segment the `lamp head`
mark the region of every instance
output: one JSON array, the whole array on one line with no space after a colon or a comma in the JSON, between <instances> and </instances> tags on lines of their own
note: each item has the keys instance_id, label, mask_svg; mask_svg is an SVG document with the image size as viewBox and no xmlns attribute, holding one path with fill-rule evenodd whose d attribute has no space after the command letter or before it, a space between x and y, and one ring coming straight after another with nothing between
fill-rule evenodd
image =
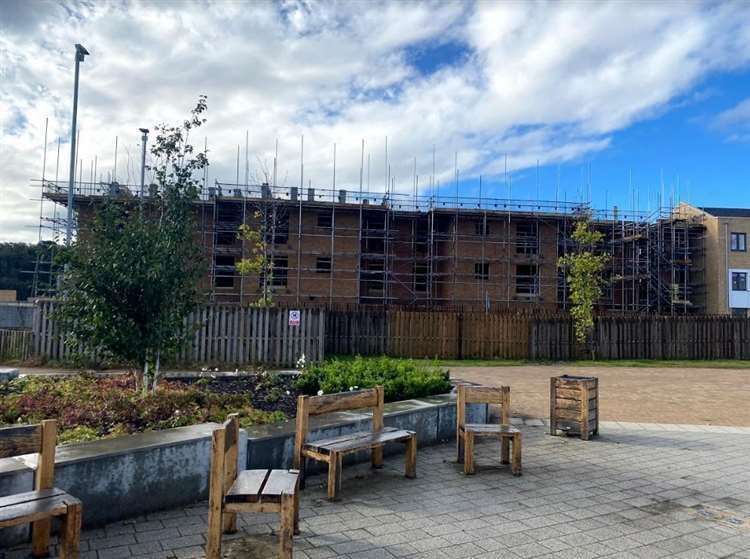
<instances>
[{"instance_id":1,"label":"lamp head","mask_svg":"<svg viewBox=\"0 0 750 559\"><path fill-rule=\"evenodd\" d=\"M76 60L80 62L83 62L85 56L90 54L88 50L80 44L75 44L76 52Z\"/></svg>"},{"instance_id":2,"label":"lamp head","mask_svg":"<svg viewBox=\"0 0 750 559\"><path fill-rule=\"evenodd\" d=\"M139 128L139 131L144 134L144 135L149 133L149 129L145 128Z\"/></svg>"}]
</instances>

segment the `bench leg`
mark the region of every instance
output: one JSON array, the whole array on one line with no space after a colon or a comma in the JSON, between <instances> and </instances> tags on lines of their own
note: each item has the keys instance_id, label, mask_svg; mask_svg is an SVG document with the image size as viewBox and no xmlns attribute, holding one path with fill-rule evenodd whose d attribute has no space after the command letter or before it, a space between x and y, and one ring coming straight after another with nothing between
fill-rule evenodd
<instances>
[{"instance_id":1,"label":"bench leg","mask_svg":"<svg viewBox=\"0 0 750 559\"><path fill-rule=\"evenodd\" d=\"M510 438L505 436L501 437L501 464L510 464Z\"/></svg>"},{"instance_id":2,"label":"bench leg","mask_svg":"<svg viewBox=\"0 0 750 559\"><path fill-rule=\"evenodd\" d=\"M371 463L373 468L379 469L383 467L383 447L381 446L372 448L371 455Z\"/></svg>"},{"instance_id":3,"label":"bench leg","mask_svg":"<svg viewBox=\"0 0 750 559\"><path fill-rule=\"evenodd\" d=\"M406 450L405 455L405 476L408 478L416 478L417 443L416 435L412 435L405 443Z\"/></svg>"},{"instance_id":4,"label":"bench leg","mask_svg":"<svg viewBox=\"0 0 750 559\"><path fill-rule=\"evenodd\" d=\"M337 500L341 485L342 455L336 452L331 452L329 456L328 481L328 499L332 501Z\"/></svg>"},{"instance_id":5,"label":"bench leg","mask_svg":"<svg viewBox=\"0 0 750 559\"><path fill-rule=\"evenodd\" d=\"M300 535L299 522L299 488L295 491L294 500L294 527L293 531L294 535Z\"/></svg>"},{"instance_id":6,"label":"bench leg","mask_svg":"<svg viewBox=\"0 0 750 559\"><path fill-rule=\"evenodd\" d=\"M474 446L474 436L472 432L468 432L464 434L464 475L470 475L474 474L474 462L473 458Z\"/></svg>"},{"instance_id":7,"label":"bench leg","mask_svg":"<svg viewBox=\"0 0 750 559\"><path fill-rule=\"evenodd\" d=\"M78 502L68 504L66 515L62 517L62 524L60 533L59 550L59 555L60 559L78 559L79 555L80 535L82 515L82 504Z\"/></svg>"},{"instance_id":8,"label":"bench leg","mask_svg":"<svg viewBox=\"0 0 750 559\"><path fill-rule=\"evenodd\" d=\"M208 516L208 524L206 550L206 559L220 559L221 553L222 519L222 509L215 510L214 507L210 506Z\"/></svg>"},{"instance_id":9,"label":"bench leg","mask_svg":"<svg viewBox=\"0 0 750 559\"><path fill-rule=\"evenodd\" d=\"M279 557L282 559L292 559L293 553L293 538L295 522L295 496L291 495L283 494L281 498L280 517L280 528Z\"/></svg>"},{"instance_id":10,"label":"bench leg","mask_svg":"<svg viewBox=\"0 0 750 559\"><path fill-rule=\"evenodd\" d=\"M521 433L515 433L513 439L513 443L512 447L513 455L511 469L513 476L522 476L522 440Z\"/></svg>"},{"instance_id":11,"label":"bench leg","mask_svg":"<svg viewBox=\"0 0 750 559\"><path fill-rule=\"evenodd\" d=\"M36 521L32 525L32 553L33 557L38 558L48 557L50 555L49 550L49 545L51 526L51 518L47 518Z\"/></svg>"},{"instance_id":12,"label":"bench leg","mask_svg":"<svg viewBox=\"0 0 750 559\"><path fill-rule=\"evenodd\" d=\"M300 458L299 473L299 489L305 489L305 478L306 464L307 460L304 455Z\"/></svg>"},{"instance_id":13,"label":"bench leg","mask_svg":"<svg viewBox=\"0 0 750 559\"><path fill-rule=\"evenodd\" d=\"M463 463L464 457L464 434L459 431L457 434L457 463Z\"/></svg>"}]
</instances>

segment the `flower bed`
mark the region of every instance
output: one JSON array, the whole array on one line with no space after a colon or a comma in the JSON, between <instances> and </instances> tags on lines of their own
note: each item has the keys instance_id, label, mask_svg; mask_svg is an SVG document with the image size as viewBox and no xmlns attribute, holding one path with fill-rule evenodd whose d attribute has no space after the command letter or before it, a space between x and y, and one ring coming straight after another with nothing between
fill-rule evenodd
<instances>
[{"instance_id":1,"label":"flower bed","mask_svg":"<svg viewBox=\"0 0 750 559\"><path fill-rule=\"evenodd\" d=\"M229 413L239 412L242 427L285 420L286 414L279 409L278 401L270 402L282 394L294 401L293 387L286 388L284 379L258 373L245 379L243 390L217 391L211 390L212 378L200 379L190 385L179 382L163 381L156 392L143 395L137 389L134 375L100 377L81 375L59 378L44 376L22 378L0 385L0 424L35 423L43 419L58 418L60 443L85 441L151 430L158 430L212 421L222 422Z\"/></svg>"},{"instance_id":2,"label":"flower bed","mask_svg":"<svg viewBox=\"0 0 750 559\"><path fill-rule=\"evenodd\" d=\"M306 367L296 379L288 375L277 375L259 372L236 376L206 375L175 380L161 380L157 392L144 395L137 389L135 375L96 376L85 374L64 377L44 376L23 377L0 385L0 424L29 424L52 418L59 419L59 443L80 442L153 430L159 430L208 422L223 422L229 413L238 412L242 427L281 421L295 416L297 394L311 394L341 392L383 384L385 388L385 398L388 402L422 397L449 392L451 387L447 372L437 367L413 361L383 357L373 358L356 357L352 359L335 359Z\"/></svg>"}]
</instances>

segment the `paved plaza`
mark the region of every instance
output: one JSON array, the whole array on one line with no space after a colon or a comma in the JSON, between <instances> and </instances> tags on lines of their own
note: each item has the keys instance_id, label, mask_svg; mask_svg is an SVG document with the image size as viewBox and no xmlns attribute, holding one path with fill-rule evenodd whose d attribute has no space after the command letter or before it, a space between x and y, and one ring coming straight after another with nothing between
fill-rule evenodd
<instances>
[{"instance_id":1,"label":"paved plaza","mask_svg":"<svg viewBox=\"0 0 750 559\"><path fill-rule=\"evenodd\" d=\"M750 428L610 423L602 422L600 438L587 442L572 438L550 437L540 420L529 420L522 426L524 477L512 477L507 466L499 465L499 443L490 441L477 444L477 475L465 477L456 463L453 443L419 450L417 480L403 479L403 456L388 457L385 469L374 471L365 465L345 467L341 501L334 503L326 502L323 476L311 476L301 502L301 535L295 538L295 558L316 559L335 557L356 559L401 557L428 558L647 558L670 557L691 558L750 557ZM170 558L202 557L207 505L202 503L183 509L166 511L84 532L81 556L102 559L137 557ZM240 533L224 537L225 556L251 558L276 556L276 515L240 515ZM8 559L26 556L28 548L7 553Z\"/></svg>"}]
</instances>

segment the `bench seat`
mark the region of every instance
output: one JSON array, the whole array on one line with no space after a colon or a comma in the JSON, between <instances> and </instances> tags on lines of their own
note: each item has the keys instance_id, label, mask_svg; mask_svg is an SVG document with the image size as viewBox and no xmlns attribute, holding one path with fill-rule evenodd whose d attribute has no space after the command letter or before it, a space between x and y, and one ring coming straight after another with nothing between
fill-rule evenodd
<instances>
[{"instance_id":1,"label":"bench seat","mask_svg":"<svg viewBox=\"0 0 750 559\"><path fill-rule=\"evenodd\" d=\"M412 431L395 429L386 427L380 431L374 432L356 432L337 437L310 442L305 445L305 450L310 450L314 452L329 455L333 452L345 454L362 450L366 450L382 446L390 442L402 442L414 437L415 433Z\"/></svg>"},{"instance_id":2,"label":"bench seat","mask_svg":"<svg viewBox=\"0 0 750 559\"><path fill-rule=\"evenodd\" d=\"M281 503L282 495L296 495L299 473L295 470L262 470L247 470L239 472L237 477L224 498L225 503Z\"/></svg>"},{"instance_id":3,"label":"bench seat","mask_svg":"<svg viewBox=\"0 0 750 559\"><path fill-rule=\"evenodd\" d=\"M470 432L477 436L493 436L497 437L512 436L517 433L520 433L519 429L511 425L491 424L465 424L461 429L465 432Z\"/></svg>"},{"instance_id":4,"label":"bench seat","mask_svg":"<svg viewBox=\"0 0 750 559\"><path fill-rule=\"evenodd\" d=\"M51 488L22 493L0 498L0 528L30 523L41 519L67 515L69 505L76 504L80 505L80 501L58 488Z\"/></svg>"}]
</instances>

